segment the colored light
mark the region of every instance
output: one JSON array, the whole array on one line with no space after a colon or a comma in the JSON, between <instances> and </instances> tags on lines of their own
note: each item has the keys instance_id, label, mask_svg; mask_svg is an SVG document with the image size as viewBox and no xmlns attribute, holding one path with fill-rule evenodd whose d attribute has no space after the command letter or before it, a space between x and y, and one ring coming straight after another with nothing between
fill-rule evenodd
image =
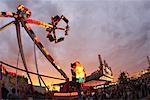
<instances>
[{"instance_id":1,"label":"colored light","mask_svg":"<svg viewBox=\"0 0 150 100\"><path fill-rule=\"evenodd\" d=\"M54 93L54 96L77 96L79 94L76 92L73 92L69 93ZM83 94L83 92L80 93Z\"/></svg>"},{"instance_id":2,"label":"colored light","mask_svg":"<svg viewBox=\"0 0 150 100\"><path fill-rule=\"evenodd\" d=\"M85 75L84 66L78 62L75 62L73 68L74 71L76 75L76 82L77 82L81 83L85 81Z\"/></svg>"}]
</instances>

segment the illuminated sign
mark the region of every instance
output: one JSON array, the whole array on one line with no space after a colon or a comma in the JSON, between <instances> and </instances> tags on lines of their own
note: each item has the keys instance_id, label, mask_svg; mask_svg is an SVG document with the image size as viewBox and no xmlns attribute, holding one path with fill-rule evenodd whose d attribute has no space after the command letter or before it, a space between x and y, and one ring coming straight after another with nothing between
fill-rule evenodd
<instances>
[{"instance_id":1,"label":"illuminated sign","mask_svg":"<svg viewBox=\"0 0 150 100\"><path fill-rule=\"evenodd\" d=\"M107 76L103 76L98 79L101 80L112 81L113 79L114 78L105 77Z\"/></svg>"},{"instance_id":2,"label":"illuminated sign","mask_svg":"<svg viewBox=\"0 0 150 100\"><path fill-rule=\"evenodd\" d=\"M54 93L54 96L70 96L68 97L73 96L77 96L79 94L76 92L72 92L70 93ZM83 94L83 92L80 93Z\"/></svg>"},{"instance_id":3,"label":"illuminated sign","mask_svg":"<svg viewBox=\"0 0 150 100\"><path fill-rule=\"evenodd\" d=\"M80 62L76 61L76 62L72 64L73 70L72 69L73 72L71 73L75 72L76 82L77 82L81 83L85 81L85 72L84 67L81 63L80 65Z\"/></svg>"}]
</instances>

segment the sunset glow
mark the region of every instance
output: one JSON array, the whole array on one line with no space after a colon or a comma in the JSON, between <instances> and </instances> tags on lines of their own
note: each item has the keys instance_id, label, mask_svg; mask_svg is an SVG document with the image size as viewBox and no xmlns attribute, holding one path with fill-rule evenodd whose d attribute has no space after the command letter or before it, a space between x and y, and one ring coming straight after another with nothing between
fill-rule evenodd
<instances>
[{"instance_id":1,"label":"sunset glow","mask_svg":"<svg viewBox=\"0 0 150 100\"><path fill-rule=\"evenodd\" d=\"M114 81L117 81L120 72L124 71L128 72L131 77L135 73L142 70L148 68L148 65L146 57L150 55L150 33L149 25L150 27L149 12L149 5L150 1L145 0L141 1L130 1L122 0L124 1L115 0L114 2L110 0L105 1L105 0L100 1L98 0L84 0L86 1L75 0L71 1L67 0L28 0L28 2L25 0L2 0L0 3L0 7L1 11L9 12L7 17L12 17L13 13L10 12L16 12L16 7L21 4L28 8L24 9L22 5L17 9L25 11L27 15L26 17L32 17L26 22L30 23L31 27L25 24L28 30L32 29L35 33L37 37L35 37L36 43L42 42L44 47L41 49L48 55L53 57L56 64L55 68L44 56L36 46L36 49L38 66L40 74L47 75L60 78L64 78L58 70L64 71L71 81L71 68L70 64L77 59L84 65L85 69L86 75L89 75L93 72L99 67L99 63L97 55L101 54L108 63L112 70L114 77ZM17 57L19 51L18 46L15 25L13 25L0 32L0 60L16 66L18 55ZM51 24L47 24L50 22L51 16L55 15L66 15L61 17L67 22L69 20L70 29L69 29L67 37L65 37L65 40L60 43L51 43L47 37L48 32L42 28L53 28ZM34 43L28 35L26 31L21 27L21 34L23 43L23 47L27 64L29 71L37 72L36 71L34 55ZM65 81L53 79L43 78L46 84L50 86L55 83L60 83ZM13 20L11 18L0 18L0 27ZM37 76L31 75L32 80L34 85L39 85ZM19 63L18 67L24 69L22 61L19 55ZM24 72L18 71L17 75L18 74L22 75ZM10 71L14 72L16 71L10 68ZM65 30L65 26L64 28L60 28L61 30ZM83 70L82 68L77 71ZM65 17L69 19L67 21ZM33 19L39 20L37 21L31 19ZM35 26L37 25L42 27ZM29 8L30 10L26 9Z\"/></svg>"}]
</instances>

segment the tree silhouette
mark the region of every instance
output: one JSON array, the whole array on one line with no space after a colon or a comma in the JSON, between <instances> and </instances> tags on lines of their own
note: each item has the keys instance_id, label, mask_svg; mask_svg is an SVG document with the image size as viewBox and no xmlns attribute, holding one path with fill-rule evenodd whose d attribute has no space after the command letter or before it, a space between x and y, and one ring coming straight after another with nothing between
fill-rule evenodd
<instances>
[{"instance_id":1,"label":"tree silhouette","mask_svg":"<svg viewBox=\"0 0 150 100\"><path fill-rule=\"evenodd\" d=\"M121 72L119 77L118 80L120 84L123 84L127 82L128 80L127 73L123 72Z\"/></svg>"}]
</instances>

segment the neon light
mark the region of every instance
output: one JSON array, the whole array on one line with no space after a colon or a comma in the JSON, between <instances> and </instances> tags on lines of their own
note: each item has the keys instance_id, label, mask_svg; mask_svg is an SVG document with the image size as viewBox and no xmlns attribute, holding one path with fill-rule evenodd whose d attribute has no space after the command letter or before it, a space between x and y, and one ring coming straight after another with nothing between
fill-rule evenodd
<instances>
[{"instance_id":1,"label":"neon light","mask_svg":"<svg viewBox=\"0 0 150 100\"><path fill-rule=\"evenodd\" d=\"M54 93L54 96L77 96L79 94L76 92L73 92L69 93ZM83 94L83 92L80 93Z\"/></svg>"},{"instance_id":2,"label":"neon light","mask_svg":"<svg viewBox=\"0 0 150 100\"><path fill-rule=\"evenodd\" d=\"M13 16L13 13L9 12L6 12L6 15L9 16Z\"/></svg>"},{"instance_id":3,"label":"neon light","mask_svg":"<svg viewBox=\"0 0 150 100\"><path fill-rule=\"evenodd\" d=\"M36 37L34 38L37 43L39 43L40 42L38 38L39 37Z\"/></svg>"},{"instance_id":4,"label":"neon light","mask_svg":"<svg viewBox=\"0 0 150 100\"><path fill-rule=\"evenodd\" d=\"M46 54L47 55L49 55L49 52L44 48L42 48Z\"/></svg>"},{"instance_id":5,"label":"neon light","mask_svg":"<svg viewBox=\"0 0 150 100\"><path fill-rule=\"evenodd\" d=\"M16 18L19 16L16 14L13 16Z\"/></svg>"},{"instance_id":6,"label":"neon light","mask_svg":"<svg viewBox=\"0 0 150 100\"><path fill-rule=\"evenodd\" d=\"M22 16L20 17L29 18L31 15L31 11L29 9L22 5L19 5L17 9L18 11L16 12Z\"/></svg>"},{"instance_id":7,"label":"neon light","mask_svg":"<svg viewBox=\"0 0 150 100\"><path fill-rule=\"evenodd\" d=\"M27 24L25 24L28 30L31 30L31 27Z\"/></svg>"},{"instance_id":8,"label":"neon light","mask_svg":"<svg viewBox=\"0 0 150 100\"><path fill-rule=\"evenodd\" d=\"M20 5L16 8L19 10L23 8L25 6L21 5Z\"/></svg>"},{"instance_id":9,"label":"neon light","mask_svg":"<svg viewBox=\"0 0 150 100\"><path fill-rule=\"evenodd\" d=\"M53 28L53 25L51 25L47 23L35 20L29 19L25 20L28 22L26 23L34 24L40 26L44 28Z\"/></svg>"},{"instance_id":10,"label":"neon light","mask_svg":"<svg viewBox=\"0 0 150 100\"><path fill-rule=\"evenodd\" d=\"M61 69L60 66L57 65L58 69Z\"/></svg>"},{"instance_id":11,"label":"neon light","mask_svg":"<svg viewBox=\"0 0 150 100\"><path fill-rule=\"evenodd\" d=\"M64 18L63 14L62 16L62 20Z\"/></svg>"}]
</instances>

